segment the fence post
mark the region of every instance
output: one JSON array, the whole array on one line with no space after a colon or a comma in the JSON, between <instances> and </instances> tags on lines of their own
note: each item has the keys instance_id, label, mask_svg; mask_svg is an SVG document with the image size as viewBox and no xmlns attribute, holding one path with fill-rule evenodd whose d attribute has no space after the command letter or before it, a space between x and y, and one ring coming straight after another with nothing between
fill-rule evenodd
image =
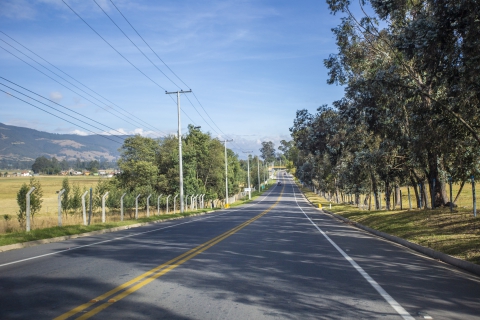
<instances>
[{"instance_id":1,"label":"fence post","mask_svg":"<svg viewBox=\"0 0 480 320\"><path fill-rule=\"evenodd\" d=\"M83 220L83 224L86 225L87 225L86 216L86 209L85 196L87 195L88 191L88 189L82 196L82 206Z\"/></svg>"},{"instance_id":2,"label":"fence post","mask_svg":"<svg viewBox=\"0 0 480 320\"><path fill-rule=\"evenodd\" d=\"M475 184L474 175L471 175L472 190L473 204L473 209L474 217L476 217L477 210L476 209L476 197Z\"/></svg>"},{"instance_id":3,"label":"fence post","mask_svg":"<svg viewBox=\"0 0 480 320\"><path fill-rule=\"evenodd\" d=\"M30 197L31 193L35 190L35 187L33 187L27 192L26 197L26 231L29 232L30 230Z\"/></svg>"},{"instance_id":4,"label":"fence post","mask_svg":"<svg viewBox=\"0 0 480 320\"><path fill-rule=\"evenodd\" d=\"M173 212L175 215L176 211L176 198L178 197L178 193L176 196L175 194L174 201L174 208Z\"/></svg>"},{"instance_id":5,"label":"fence post","mask_svg":"<svg viewBox=\"0 0 480 320\"><path fill-rule=\"evenodd\" d=\"M138 219L138 198L142 195L140 194L138 195L137 196L135 200L136 209L135 210L135 219Z\"/></svg>"},{"instance_id":6,"label":"fence post","mask_svg":"<svg viewBox=\"0 0 480 320\"><path fill-rule=\"evenodd\" d=\"M125 220L124 219L124 212L123 199L126 194L125 192L121 197L120 201L121 203L121 221Z\"/></svg>"},{"instance_id":7,"label":"fence post","mask_svg":"<svg viewBox=\"0 0 480 320\"><path fill-rule=\"evenodd\" d=\"M402 199L403 201L402 196L402 191L400 188L399 192L400 198L400 210L403 210L403 203Z\"/></svg>"},{"instance_id":8,"label":"fence post","mask_svg":"<svg viewBox=\"0 0 480 320\"><path fill-rule=\"evenodd\" d=\"M58 192L58 226L62 227L62 219L61 210L62 212L61 203L61 197L62 195L65 191L65 189L63 189Z\"/></svg>"},{"instance_id":9,"label":"fence post","mask_svg":"<svg viewBox=\"0 0 480 320\"><path fill-rule=\"evenodd\" d=\"M88 225L90 225L91 221L92 212L93 202L93 191L91 187L90 189L90 193L89 210L89 214Z\"/></svg>"},{"instance_id":10,"label":"fence post","mask_svg":"<svg viewBox=\"0 0 480 320\"><path fill-rule=\"evenodd\" d=\"M160 200L162 196L162 194L160 194L157 199L157 215L160 215Z\"/></svg>"},{"instance_id":11,"label":"fence post","mask_svg":"<svg viewBox=\"0 0 480 320\"><path fill-rule=\"evenodd\" d=\"M422 202L423 198L423 193L422 184L420 183L418 184L419 188L419 208L420 210L423 206Z\"/></svg>"},{"instance_id":12,"label":"fence post","mask_svg":"<svg viewBox=\"0 0 480 320\"><path fill-rule=\"evenodd\" d=\"M409 206L409 210L412 210L412 207L411 198L409 186L407 186L408 200Z\"/></svg>"},{"instance_id":13,"label":"fence post","mask_svg":"<svg viewBox=\"0 0 480 320\"><path fill-rule=\"evenodd\" d=\"M171 196L172 195L168 195L166 199L166 214L169 214L169 203L168 201Z\"/></svg>"},{"instance_id":14,"label":"fence post","mask_svg":"<svg viewBox=\"0 0 480 320\"><path fill-rule=\"evenodd\" d=\"M149 196L147 198L147 217L149 217L149 200L151 196L151 194L149 194Z\"/></svg>"},{"instance_id":15,"label":"fence post","mask_svg":"<svg viewBox=\"0 0 480 320\"><path fill-rule=\"evenodd\" d=\"M453 199L452 182L452 178L450 175L448 178L450 190L450 212L453 213Z\"/></svg>"},{"instance_id":16,"label":"fence post","mask_svg":"<svg viewBox=\"0 0 480 320\"><path fill-rule=\"evenodd\" d=\"M108 192L106 192L102 197L102 223L105 223L105 200L106 196L110 193Z\"/></svg>"},{"instance_id":17,"label":"fence post","mask_svg":"<svg viewBox=\"0 0 480 320\"><path fill-rule=\"evenodd\" d=\"M435 196L436 192L435 189L435 185L436 179L434 178L432 180L432 184L431 199L431 203L432 211L435 207Z\"/></svg>"}]
</instances>

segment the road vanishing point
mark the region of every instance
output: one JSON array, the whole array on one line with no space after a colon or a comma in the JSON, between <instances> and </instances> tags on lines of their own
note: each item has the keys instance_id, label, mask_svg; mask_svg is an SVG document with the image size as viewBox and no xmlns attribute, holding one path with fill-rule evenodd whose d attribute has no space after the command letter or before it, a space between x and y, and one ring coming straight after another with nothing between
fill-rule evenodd
<instances>
[{"instance_id":1,"label":"road vanishing point","mask_svg":"<svg viewBox=\"0 0 480 320\"><path fill-rule=\"evenodd\" d=\"M480 319L480 278L343 223L309 204L292 180L281 172L278 177L284 183L272 187L256 200L246 205L203 215L109 233L0 253L0 319L463 319Z\"/></svg>"}]
</instances>

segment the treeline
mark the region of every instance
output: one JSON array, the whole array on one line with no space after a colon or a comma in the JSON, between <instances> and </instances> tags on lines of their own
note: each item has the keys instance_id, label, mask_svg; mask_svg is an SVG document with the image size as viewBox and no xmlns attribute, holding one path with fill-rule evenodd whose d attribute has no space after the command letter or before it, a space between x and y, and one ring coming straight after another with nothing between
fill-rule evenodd
<instances>
[{"instance_id":1,"label":"treeline","mask_svg":"<svg viewBox=\"0 0 480 320\"><path fill-rule=\"evenodd\" d=\"M392 2L374 1L359 4L372 6L374 16L365 15L372 10L359 10L365 13L360 17L352 16L348 0L328 0L332 13L342 13L346 15L341 24L333 30L337 40L338 52L324 61L329 71L329 83L345 86L344 98L333 103L333 109L322 105L314 115L304 110L298 110L291 132L298 154L297 163L297 176L327 192L357 194L375 194L374 204L378 207L378 191L386 192L387 208L391 207L390 197L400 184L412 187L418 204L438 206L445 205L449 200L447 193L449 181L462 184L470 178L479 176L480 136L480 30L479 15L480 7L476 1L398 1Z\"/></svg>"},{"instance_id":2,"label":"treeline","mask_svg":"<svg viewBox=\"0 0 480 320\"><path fill-rule=\"evenodd\" d=\"M116 162L112 162L103 160L82 161L78 159L68 161L64 159L60 161L54 157L50 158L44 156L36 158L34 162L31 166L31 168L34 173L53 174L57 174L63 171L71 169L78 171L87 170L93 173L98 172L98 170L113 168L116 168L117 166Z\"/></svg>"},{"instance_id":3,"label":"treeline","mask_svg":"<svg viewBox=\"0 0 480 320\"><path fill-rule=\"evenodd\" d=\"M109 191L109 202L119 205L121 194L126 193L128 198L142 195L139 199L139 205L145 206L147 196L151 194L153 200L160 195L174 195L179 193L179 171L178 138L172 135L159 139L154 139L137 135L126 139L120 150L121 155L117 164L121 173L109 180L103 191ZM205 200L217 199L225 200L225 151L223 143L217 139L212 138L210 134L202 132L190 124L187 133L182 138L184 195L205 194ZM228 171L227 176L229 197L239 193L247 184L247 161L239 160L238 156L231 150L227 148L227 155ZM251 186L258 188L268 175L266 167L255 157L250 157L250 176ZM260 182L258 178L260 172Z\"/></svg>"}]
</instances>

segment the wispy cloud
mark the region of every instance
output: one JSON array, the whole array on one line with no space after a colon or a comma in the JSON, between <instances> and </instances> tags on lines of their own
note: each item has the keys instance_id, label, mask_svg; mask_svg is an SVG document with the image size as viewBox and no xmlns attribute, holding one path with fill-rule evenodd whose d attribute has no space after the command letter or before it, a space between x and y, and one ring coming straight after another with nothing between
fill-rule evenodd
<instances>
[{"instance_id":1,"label":"wispy cloud","mask_svg":"<svg viewBox=\"0 0 480 320\"><path fill-rule=\"evenodd\" d=\"M54 91L56 92L51 92L50 95L50 99L57 103L58 103L62 100L63 96L60 92L58 92Z\"/></svg>"},{"instance_id":2,"label":"wispy cloud","mask_svg":"<svg viewBox=\"0 0 480 320\"><path fill-rule=\"evenodd\" d=\"M35 10L28 1L24 0L2 0L0 3L0 16L2 16L10 19L21 20L30 20L34 18L36 14Z\"/></svg>"}]
</instances>

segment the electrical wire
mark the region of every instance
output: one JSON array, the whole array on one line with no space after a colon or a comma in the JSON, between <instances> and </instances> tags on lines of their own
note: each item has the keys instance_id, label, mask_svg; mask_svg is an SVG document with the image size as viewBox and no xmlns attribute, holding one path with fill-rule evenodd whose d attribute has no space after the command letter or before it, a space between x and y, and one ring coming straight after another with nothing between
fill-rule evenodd
<instances>
[{"instance_id":1,"label":"electrical wire","mask_svg":"<svg viewBox=\"0 0 480 320\"><path fill-rule=\"evenodd\" d=\"M150 124L143 120L139 118L125 109L119 106L103 96L94 90L68 74L51 63L28 48L10 36L4 32L0 30L0 33L2 33L10 39L31 53L47 63L48 64L59 71L75 81L92 92L99 96L106 101L115 106L126 113L130 116L135 118L140 121L150 129L154 131L162 132L160 129L156 128ZM135 122L138 124L137 120ZM101 101L99 100L97 99L97 101Z\"/></svg>"},{"instance_id":2,"label":"electrical wire","mask_svg":"<svg viewBox=\"0 0 480 320\"><path fill-rule=\"evenodd\" d=\"M135 127L135 125L129 121L125 119L122 118L116 114L105 108L96 103L82 95L68 87L63 84L37 68L23 59L13 53L7 49L0 45L0 49L1 48L15 57L31 67L44 75L62 86L68 90L80 96L86 100L97 106L107 112L123 121L125 121L131 125ZM14 48L15 49L20 52L18 49ZM29 57L31 59L35 61L35 60ZM165 136L166 134L162 132ZM1 38L0 40L3 41Z\"/></svg>"},{"instance_id":3,"label":"electrical wire","mask_svg":"<svg viewBox=\"0 0 480 320\"><path fill-rule=\"evenodd\" d=\"M68 110L71 112L76 114L87 119L107 128L113 131L117 132L121 135L125 135L125 134L109 126L99 122L91 118L73 110L54 101L34 92L16 83L5 78L0 76L0 78L25 90L48 101ZM5 86L19 93L24 95L24 94L4 84L0 83L0 84ZM90 125L97 129L101 130L103 130L99 128L92 125ZM120 137L117 135L112 135L118 137Z\"/></svg>"},{"instance_id":4,"label":"electrical wire","mask_svg":"<svg viewBox=\"0 0 480 320\"><path fill-rule=\"evenodd\" d=\"M10 96L19 100L36 108L51 115L69 123L75 126L83 129L94 134L102 137L116 143L121 143L108 137L108 136L96 133L90 130L72 122L52 113L39 107L12 94L8 92L1 89L0 90L0 91L5 93Z\"/></svg>"},{"instance_id":5,"label":"electrical wire","mask_svg":"<svg viewBox=\"0 0 480 320\"><path fill-rule=\"evenodd\" d=\"M142 71L123 55L104 38L89 24L71 7L63 0L61 1L80 19L96 34L106 43L125 60L137 70L152 82L160 88L165 91L168 91L160 85ZM188 115L184 110L180 110L185 114L185 116L191 120L194 125L195 123ZM174 103L175 101L173 97L172 96L171 98Z\"/></svg>"},{"instance_id":6,"label":"electrical wire","mask_svg":"<svg viewBox=\"0 0 480 320\"><path fill-rule=\"evenodd\" d=\"M186 86L189 87L159 56L147 42L134 27L126 17L115 4L113 0L109 0L112 4L129 25L142 40L152 52L175 76L178 79ZM200 106L213 124L223 135L226 139L230 139L219 127L210 116L203 106L200 102L198 98L192 90L192 93ZM146 56L133 42L103 9L98 4L95 0L93 0L117 27L137 48L146 58ZM188 97L187 99L195 110L210 128L214 131L219 135L220 135L205 119L200 113ZM172 80L162 71L148 58L147 59L160 71L174 84L178 87L178 85Z\"/></svg>"},{"instance_id":7,"label":"electrical wire","mask_svg":"<svg viewBox=\"0 0 480 320\"><path fill-rule=\"evenodd\" d=\"M180 87L171 79L153 62L131 39L110 16L98 3L96 0L93 0L95 3L100 9L117 28L135 47L155 68L159 71L178 88L180 89ZM195 110L205 122L206 123L210 126L193 104L191 102L187 95L187 99ZM188 115L185 111L182 112L185 114L193 123L193 121Z\"/></svg>"}]
</instances>

